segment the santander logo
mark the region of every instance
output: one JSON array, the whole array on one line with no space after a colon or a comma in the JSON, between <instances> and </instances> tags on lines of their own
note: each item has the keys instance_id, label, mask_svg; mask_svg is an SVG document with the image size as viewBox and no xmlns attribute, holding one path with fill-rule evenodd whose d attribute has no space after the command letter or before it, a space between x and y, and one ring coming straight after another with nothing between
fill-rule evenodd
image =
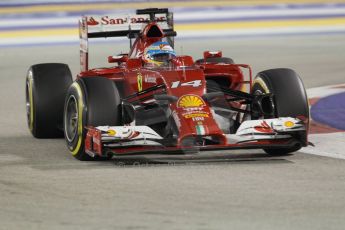
<instances>
[{"instance_id":1,"label":"santander logo","mask_svg":"<svg viewBox=\"0 0 345 230\"><path fill-rule=\"evenodd\" d=\"M103 25L114 25L123 24L127 23L127 18L111 18L108 16L104 16L100 18L89 17L87 21L87 25L90 26L96 26L100 24Z\"/></svg>"},{"instance_id":2,"label":"santander logo","mask_svg":"<svg viewBox=\"0 0 345 230\"><path fill-rule=\"evenodd\" d=\"M148 18L135 16L136 17L127 18L129 17L115 17L107 16L103 16L101 17L88 17L87 21L87 25L90 26L105 25L120 25L128 23L134 24L139 23L144 23L148 22ZM162 21L166 20L165 17L159 17L155 19L158 21Z\"/></svg>"},{"instance_id":3,"label":"santander logo","mask_svg":"<svg viewBox=\"0 0 345 230\"><path fill-rule=\"evenodd\" d=\"M99 24L99 22L97 22L93 17L89 17L91 18L88 18L87 23L88 26L94 26Z\"/></svg>"}]
</instances>

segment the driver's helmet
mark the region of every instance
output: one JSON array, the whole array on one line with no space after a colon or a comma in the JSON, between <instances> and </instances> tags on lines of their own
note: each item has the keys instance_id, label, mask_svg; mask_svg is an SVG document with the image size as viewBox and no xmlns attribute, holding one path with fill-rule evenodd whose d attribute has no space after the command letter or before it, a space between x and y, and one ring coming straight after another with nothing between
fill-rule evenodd
<instances>
[{"instance_id":1,"label":"driver's helmet","mask_svg":"<svg viewBox=\"0 0 345 230\"><path fill-rule=\"evenodd\" d=\"M146 63L148 64L156 67L168 65L170 60L176 57L176 54L172 47L166 42L160 42L160 41L152 44L145 49L143 58Z\"/></svg>"}]
</instances>

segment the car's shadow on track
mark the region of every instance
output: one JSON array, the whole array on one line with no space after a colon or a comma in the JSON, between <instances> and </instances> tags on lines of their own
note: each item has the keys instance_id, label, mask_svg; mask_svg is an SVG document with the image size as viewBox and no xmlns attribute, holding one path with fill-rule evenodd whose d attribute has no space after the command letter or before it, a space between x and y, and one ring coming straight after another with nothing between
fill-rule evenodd
<instances>
[{"instance_id":1,"label":"car's shadow on track","mask_svg":"<svg viewBox=\"0 0 345 230\"><path fill-rule=\"evenodd\" d=\"M169 166L209 164L247 164L288 163L294 163L286 158L293 154L288 155L274 156L263 153L255 152L256 153L250 152L243 153L215 152L217 153L197 154L166 155L144 155L122 156L115 156L109 161L116 166L124 166L128 167L135 166L157 166L155 165Z\"/></svg>"},{"instance_id":2,"label":"car's shadow on track","mask_svg":"<svg viewBox=\"0 0 345 230\"><path fill-rule=\"evenodd\" d=\"M260 150L211 151L196 153L172 154L161 153L136 155L118 156L114 156L111 160L91 161L80 162L72 157L68 152L62 139L47 139L43 140L33 138L27 134L19 137L9 137L1 138L4 144L1 148L0 155L0 166L27 165L36 169L44 170L75 169L83 169L111 167L146 167L160 166L164 167L173 166L184 166L188 165L192 166L203 165L245 164L272 164L293 163L292 159L293 155L275 156L271 156ZM22 144L17 144L19 138Z\"/></svg>"}]
</instances>

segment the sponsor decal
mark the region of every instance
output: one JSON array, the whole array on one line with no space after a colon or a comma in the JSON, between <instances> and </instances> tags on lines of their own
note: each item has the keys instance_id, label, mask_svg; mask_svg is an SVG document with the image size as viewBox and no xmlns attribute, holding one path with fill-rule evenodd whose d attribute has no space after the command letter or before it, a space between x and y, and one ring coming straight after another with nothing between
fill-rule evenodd
<instances>
[{"instance_id":1,"label":"sponsor decal","mask_svg":"<svg viewBox=\"0 0 345 230\"><path fill-rule=\"evenodd\" d=\"M137 83L139 93L141 90L142 92L143 86L143 78L140 72L138 72L137 77Z\"/></svg>"},{"instance_id":2,"label":"sponsor decal","mask_svg":"<svg viewBox=\"0 0 345 230\"><path fill-rule=\"evenodd\" d=\"M186 86L198 87L202 85L202 81L200 80L193 80L195 81L186 82L182 83L179 81L172 82L171 88L176 88Z\"/></svg>"},{"instance_id":3,"label":"sponsor decal","mask_svg":"<svg viewBox=\"0 0 345 230\"><path fill-rule=\"evenodd\" d=\"M204 117L193 117L192 120L195 121L204 121Z\"/></svg>"},{"instance_id":4,"label":"sponsor decal","mask_svg":"<svg viewBox=\"0 0 345 230\"><path fill-rule=\"evenodd\" d=\"M268 125L266 121L264 121L259 125L261 126L255 126L254 129L259 132L266 133L272 133L274 132L272 128Z\"/></svg>"},{"instance_id":5,"label":"sponsor decal","mask_svg":"<svg viewBox=\"0 0 345 230\"><path fill-rule=\"evenodd\" d=\"M156 84L156 77L149 76L145 76L144 80L146 84L147 83L152 83Z\"/></svg>"},{"instance_id":6,"label":"sponsor decal","mask_svg":"<svg viewBox=\"0 0 345 230\"><path fill-rule=\"evenodd\" d=\"M121 139L132 139L140 135L140 132L132 129L133 128L126 128L128 129L124 129L122 132Z\"/></svg>"},{"instance_id":7,"label":"sponsor decal","mask_svg":"<svg viewBox=\"0 0 345 230\"><path fill-rule=\"evenodd\" d=\"M196 95L185 95L181 97L180 98L177 103L177 107L180 108L190 108L201 107L205 106L205 103L202 98Z\"/></svg>"},{"instance_id":8,"label":"sponsor decal","mask_svg":"<svg viewBox=\"0 0 345 230\"><path fill-rule=\"evenodd\" d=\"M182 114L183 117L187 119L192 119L194 121L204 121L204 119L209 117L209 113L204 111L196 110L192 110Z\"/></svg>"},{"instance_id":9,"label":"sponsor decal","mask_svg":"<svg viewBox=\"0 0 345 230\"><path fill-rule=\"evenodd\" d=\"M205 135L206 133L206 131L205 126L201 125L197 125L195 126L197 135Z\"/></svg>"},{"instance_id":10,"label":"sponsor decal","mask_svg":"<svg viewBox=\"0 0 345 230\"><path fill-rule=\"evenodd\" d=\"M194 118L198 117L205 118L205 117L207 118L209 117L209 113L204 111L190 111L182 114L184 118L188 119L189 118Z\"/></svg>"},{"instance_id":11,"label":"sponsor decal","mask_svg":"<svg viewBox=\"0 0 345 230\"><path fill-rule=\"evenodd\" d=\"M148 18L142 17L131 17L130 19L130 23L145 23L149 22L149 18L147 17ZM167 20L165 16L161 16L159 17L155 17L155 20L159 22L160 21L165 21Z\"/></svg>"},{"instance_id":12,"label":"sponsor decal","mask_svg":"<svg viewBox=\"0 0 345 230\"><path fill-rule=\"evenodd\" d=\"M104 25L115 25L127 23L127 18L110 18L109 16L105 16L101 18L101 24Z\"/></svg>"},{"instance_id":13,"label":"sponsor decal","mask_svg":"<svg viewBox=\"0 0 345 230\"><path fill-rule=\"evenodd\" d=\"M98 20L97 22L93 17L89 17L91 18L88 18L87 23L88 26L94 26L99 24Z\"/></svg>"},{"instance_id":14,"label":"sponsor decal","mask_svg":"<svg viewBox=\"0 0 345 230\"><path fill-rule=\"evenodd\" d=\"M294 127L295 125L295 123L291 121L285 121L284 124L285 127L290 128Z\"/></svg>"},{"instance_id":15,"label":"sponsor decal","mask_svg":"<svg viewBox=\"0 0 345 230\"><path fill-rule=\"evenodd\" d=\"M107 134L110 136L115 136L116 135L116 131L111 129L107 131Z\"/></svg>"},{"instance_id":16,"label":"sponsor decal","mask_svg":"<svg viewBox=\"0 0 345 230\"><path fill-rule=\"evenodd\" d=\"M149 18L147 17L135 17L135 16L130 18L126 17L118 17L105 16L101 17L88 17L87 24L89 26L96 26L100 24L103 25L121 25L129 23L133 24L140 23L145 23L149 21ZM156 20L159 21L166 21L166 19L163 15L162 17L156 17Z\"/></svg>"},{"instance_id":17,"label":"sponsor decal","mask_svg":"<svg viewBox=\"0 0 345 230\"><path fill-rule=\"evenodd\" d=\"M96 26L100 24L103 25L119 25L127 23L127 18L112 18L108 16L104 16L100 18L96 18L99 20L97 20L93 17L89 17L87 21L87 25L90 26Z\"/></svg>"}]
</instances>

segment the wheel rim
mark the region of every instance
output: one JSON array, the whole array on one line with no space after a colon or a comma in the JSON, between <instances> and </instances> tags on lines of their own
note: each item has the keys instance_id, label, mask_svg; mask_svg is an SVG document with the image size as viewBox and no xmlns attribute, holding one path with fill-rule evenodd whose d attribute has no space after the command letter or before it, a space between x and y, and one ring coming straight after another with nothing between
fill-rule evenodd
<instances>
[{"instance_id":1,"label":"wheel rim","mask_svg":"<svg viewBox=\"0 0 345 230\"><path fill-rule=\"evenodd\" d=\"M77 137L78 133L78 120L79 116L78 109L78 104L76 99L74 95L71 95L68 99L66 107L65 118L64 116L65 122L65 135L68 141L71 142Z\"/></svg>"},{"instance_id":2,"label":"wheel rim","mask_svg":"<svg viewBox=\"0 0 345 230\"><path fill-rule=\"evenodd\" d=\"M261 95L266 94L260 89L256 89L253 93L253 95ZM264 115L261 116L256 118L257 119L263 119L274 118L274 116L272 117L268 117ZM272 107L273 105L272 109L274 112L275 106L274 102L273 104Z\"/></svg>"},{"instance_id":3,"label":"wheel rim","mask_svg":"<svg viewBox=\"0 0 345 230\"><path fill-rule=\"evenodd\" d=\"M26 108L27 122L30 129L31 112L31 106L29 92L29 83L27 80L26 87Z\"/></svg>"},{"instance_id":4,"label":"wheel rim","mask_svg":"<svg viewBox=\"0 0 345 230\"><path fill-rule=\"evenodd\" d=\"M32 131L33 129L34 117L33 119L34 113L33 108L34 110L33 103L33 91L32 86L33 88L33 82L31 70L28 74L28 76L26 82L26 107L27 123L30 130Z\"/></svg>"}]
</instances>

